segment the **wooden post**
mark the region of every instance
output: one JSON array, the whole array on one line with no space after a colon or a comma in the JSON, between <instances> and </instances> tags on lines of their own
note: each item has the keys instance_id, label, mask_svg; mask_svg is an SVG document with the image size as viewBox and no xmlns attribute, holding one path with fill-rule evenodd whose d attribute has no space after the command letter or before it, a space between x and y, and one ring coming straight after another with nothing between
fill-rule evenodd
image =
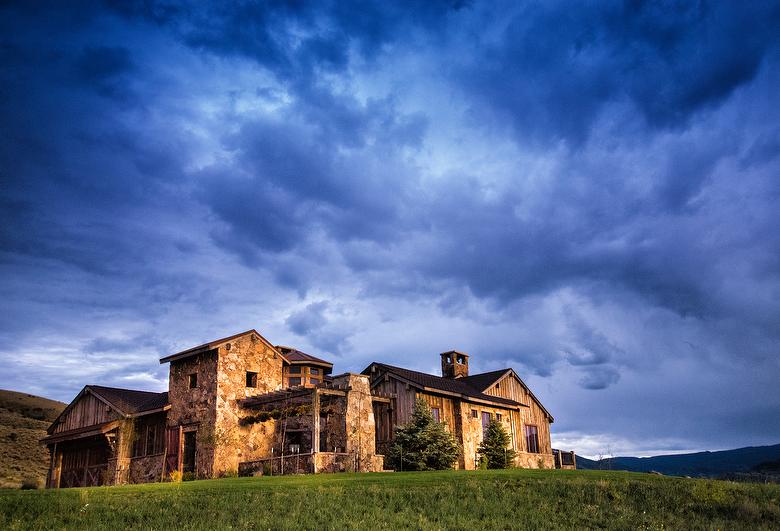
<instances>
[{"instance_id":1,"label":"wooden post","mask_svg":"<svg viewBox=\"0 0 780 531\"><path fill-rule=\"evenodd\" d=\"M319 451L320 445L320 401L319 392L316 388L313 393L312 404L313 425L312 442L312 451L313 473L317 473L317 461L316 456Z\"/></svg>"}]
</instances>

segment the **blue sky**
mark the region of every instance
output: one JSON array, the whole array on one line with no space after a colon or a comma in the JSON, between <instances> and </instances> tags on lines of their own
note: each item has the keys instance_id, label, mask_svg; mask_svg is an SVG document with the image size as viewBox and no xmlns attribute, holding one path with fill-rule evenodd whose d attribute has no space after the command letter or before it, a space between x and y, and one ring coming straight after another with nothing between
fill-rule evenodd
<instances>
[{"instance_id":1,"label":"blue sky","mask_svg":"<svg viewBox=\"0 0 780 531\"><path fill-rule=\"evenodd\" d=\"M586 454L651 454L780 442L780 104L780 5L776 2L269 2L9 2L0 6L0 292L3 300L0 321L0 386L69 401L85 383L165 390L168 374L157 358L202 342L254 327L276 344L288 344L335 362L337 371L360 371L374 359L436 373L439 352L455 348L471 354L472 372L514 366L554 415L553 444Z\"/></svg>"}]
</instances>

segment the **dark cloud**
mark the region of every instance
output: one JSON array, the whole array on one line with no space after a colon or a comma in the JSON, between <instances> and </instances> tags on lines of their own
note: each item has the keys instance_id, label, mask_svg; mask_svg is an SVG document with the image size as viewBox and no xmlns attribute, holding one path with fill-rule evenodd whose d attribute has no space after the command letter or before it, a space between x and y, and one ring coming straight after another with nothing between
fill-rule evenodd
<instances>
[{"instance_id":1,"label":"dark cloud","mask_svg":"<svg viewBox=\"0 0 780 531\"><path fill-rule=\"evenodd\" d=\"M254 326L277 343L288 343L337 362L337 370L359 370L375 359L435 372L438 352L454 347L471 353L474 371L516 367L556 416L556 437L575 445L607 440L642 449L719 447L777 440L778 425L762 421L776 405L780 256L778 200L778 7L774 4L626 2L621 4L441 2L298 3L84 2L63 5L18 3L0 7L0 252L0 293L6 309L0 321L5 388L14 385L67 400L86 382L164 389L165 370L155 363L159 356ZM745 398L714 411L723 388Z\"/></svg>"},{"instance_id":2,"label":"dark cloud","mask_svg":"<svg viewBox=\"0 0 780 531\"><path fill-rule=\"evenodd\" d=\"M778 38L775 29L780 19L780 10L774 2L759 2L746 6L720 2L681 3L677 2L638 2L574 5L568 2L550 2L542 4L527 4L505 15L507 22L495 36L488 33L476 57L468 56L468 60L457 72L464 85L500 117L504 114L522 138L549 140L562 139L578 146L588 137L591 127L610 104L626 99L639 110L639 117L655 128L683 127L693 114L718 104L736 89L754 78L764 60L777 50Z\"/></svg>"}]
</instances>

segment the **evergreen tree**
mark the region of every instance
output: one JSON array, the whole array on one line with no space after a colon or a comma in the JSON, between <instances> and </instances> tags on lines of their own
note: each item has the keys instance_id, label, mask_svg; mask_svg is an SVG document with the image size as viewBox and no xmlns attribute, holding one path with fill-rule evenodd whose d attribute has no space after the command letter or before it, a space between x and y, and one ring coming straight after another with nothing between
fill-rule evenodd
<instances>
[{"instance_id":1,"label":"evergreen tree","mask_svg":"<svg viewBox=\"0 0 780 531\"><path fill-rule=\"evenodd\" d=\"M492 420L489 424L483 440L478 450L482 459L486 460L487 464L487 468L494 469L507 468L511 468L515 455L515 451L508 447L511 441L509 436L501 423L496 420Z\"/></svg>"},{"instance_id":2,"label":"evergreen tree","mask_svg":"<svg viewBox=\"0 0 780 531\"><path fill-rule=\"evenodd\" d=\"M423 398L418 398L410 422L395 429L395 438L389 454L390 461L396 470L440 470L452 468L459 455L459 448L452 434L446 431L443 424L435 421L432 415L430 408Z\"/></svg>"}]
</instances>

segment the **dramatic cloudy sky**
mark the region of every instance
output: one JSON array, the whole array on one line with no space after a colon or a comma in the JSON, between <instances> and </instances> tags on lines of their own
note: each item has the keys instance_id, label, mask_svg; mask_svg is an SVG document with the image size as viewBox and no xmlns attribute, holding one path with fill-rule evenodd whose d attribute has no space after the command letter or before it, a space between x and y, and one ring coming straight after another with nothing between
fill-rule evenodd
<instances>
[{"instance_id":1,"label":"dramatic cloudy sky","mask_svg":"<svg viewBox=\"0 0 780 531\"><path fill-rule=\"evenodd\" d=\"M86 382L163 391L168 376L158 357L253 327L275 343L293 345L334 362L336 371L360 371L373 359L436 373L441 350L458 349L471 353L472 372L513 366L554 414L554 444L586 454L646 454L780 442L780 11L777 2L386 2L192 2L2 2L0 19L0 386L69 401Z\"/></svg>"}]
</instances>

